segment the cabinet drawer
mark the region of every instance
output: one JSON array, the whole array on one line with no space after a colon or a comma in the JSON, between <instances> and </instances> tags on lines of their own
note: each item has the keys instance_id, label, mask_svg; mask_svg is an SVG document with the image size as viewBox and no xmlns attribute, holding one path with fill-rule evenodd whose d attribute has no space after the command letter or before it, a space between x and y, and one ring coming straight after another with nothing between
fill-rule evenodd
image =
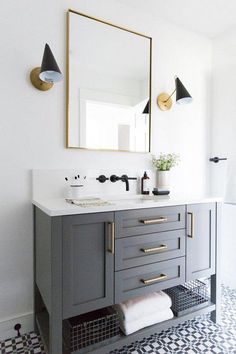
<instances>
[{"instance_id":1,"label":"cabinet drawer","mask_svg":"<svg viewBox=\"0 0 236 354\"><path fill-rule=\"evenodd\" d=\"M185 229L171 231L132 237L122 238L116 240L115 270L120 270L124 269L157 262L169 259L180 257L185 255Z\"/></svg>"},{"instance_id":2,"label":"cabinet drawer","mask_svg":"<svg viewBox=\"0 0 236 354\"><path fill-rule=\"evenodd\" d=\"M160 262L143 266L115 272L115 302L119 303L128 299L134 297L147 294L151 292L157 291L171 287L185 282L185 257L181 257L176 259L165 261Z\"/></svg>"},{"instance_id":3,"label":"cabinet drawer","mask_svg":"<svg viewBox=\"0 0 236 354\"><path fill-rule=\"evenodd\" d=\"M129 236L133 236L147 234L164 231L174 230L178 229L185 228L185 206L175 206L173 207L165 207L144 209L130 210L123 211L115 213L116 227L116 238L120 238Z\"/></svg>"}]
</instances>

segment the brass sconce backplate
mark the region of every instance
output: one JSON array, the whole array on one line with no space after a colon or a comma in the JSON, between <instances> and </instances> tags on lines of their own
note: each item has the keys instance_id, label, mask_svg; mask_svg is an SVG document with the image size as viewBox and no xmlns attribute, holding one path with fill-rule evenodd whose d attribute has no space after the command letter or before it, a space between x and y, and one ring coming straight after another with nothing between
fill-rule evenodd
<instances>
[{"instance_id":1,"label":"brass sconce backplate","mask_svg":"<svg viewBox=\"0 0 236 354\"><path fill-rule=\"evenodd\" d=\"M42 68L39 67L35 68L31 71L30 76L31 83L32 83L34 87L42 91L46 91L52 88L53 87L53 83L47 83L43 81L39 78L39 76L41 69Z\"/></svg>"},{"instance_id":2,"label":"brass sconce backplate","mask_svg":"<svg viewBox=\"0 0 236 354\"><path fill-rule=\"evenodd\" d=\"M157 103L159 107L162 111L166 111L171 109L172 105L172 103L173 103L171 98L169 94L165 93L161 93L157 98Z\"/></svg>"}]
</instances>

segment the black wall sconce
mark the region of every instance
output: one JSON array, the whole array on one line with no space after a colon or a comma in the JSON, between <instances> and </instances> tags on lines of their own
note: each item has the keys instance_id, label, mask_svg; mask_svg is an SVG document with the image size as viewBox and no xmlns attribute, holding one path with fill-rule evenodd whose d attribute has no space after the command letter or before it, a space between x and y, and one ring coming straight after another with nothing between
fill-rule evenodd
<instances>
[{"instance_id":1,"label":"black wall sconce","mask_svg":"<svg viewBox=\"0 0 236 354\"><path fill-rule=\"evenodd\" d=\"M149 114L150 110L149 109L150 102L149 99L142 113L143 114Z\"/></svg>"},{"instance_id":2,"label":"black wall sconce","mask_svg":"<svg viewBox=\"0 0 236 354\"><path fill-rule=\"evenodd\" d=\"M52 88L54 84L54 83L58 82L62 80L63 76L59 68L51 50L48 44L46 44L45 47L41 66L33 69L30 74L30 80L34 87L42 91L46 91Z\"/></svg>"},{"instance_id":3,"label":"black wall sconce","mask_svg":"<svg viewBox=\"0 0 236 354\"><path fill-rule=\"evenodd\" d=\"M173 103L171 98L176 91L176 103L180 104L184 104L191 103L193 99L187 90L178 77L175 77L175 89L170 95L166 93L161 93L157 98L157 103L160 109L164 111L172 109L171 108Z\"/></svg>"}]
</instances>

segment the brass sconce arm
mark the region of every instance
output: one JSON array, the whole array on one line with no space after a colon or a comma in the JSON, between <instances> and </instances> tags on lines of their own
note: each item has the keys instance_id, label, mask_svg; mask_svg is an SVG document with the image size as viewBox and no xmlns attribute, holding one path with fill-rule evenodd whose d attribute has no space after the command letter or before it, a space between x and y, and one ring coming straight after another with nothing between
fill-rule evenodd
<instances>
[{"instance_id":1,"label":"brass sconce arm","mask_svg":"<svg viewBox=\"0 0 236 354\"><path fill-rule=\"evenodd\" d=\"M165 102L168 102L174 94L176 91L176 89L175 89L168 98Z\"/></svg>"}]
</instances>

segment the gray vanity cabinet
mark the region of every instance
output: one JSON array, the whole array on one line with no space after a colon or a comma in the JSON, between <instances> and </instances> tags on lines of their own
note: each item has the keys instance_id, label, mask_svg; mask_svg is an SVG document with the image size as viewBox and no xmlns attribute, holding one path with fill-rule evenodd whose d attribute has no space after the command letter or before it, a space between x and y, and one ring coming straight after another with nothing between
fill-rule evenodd
<instances>
[{"instance_id":1,"label":"gray vanity cabinet","mask_svg":"<svg viewBox=\"0 0 236 354\"><path fill-rule=\"evenodd\" d=\"M185 283L187 281L203 277L210 277L211 293L210 303L204 307L187 314L144 329L128 336L122 336L110 343L94 345L88 350L76 350L73 354L89 353L94 354L107 354L111 351L165 329L196 316L211 312L211 319L215 322L219 320L219 283L217 261L217 249L219 249L220 215L220 208L219 203L202 203L198 204L179 205L140 209L58 216L51 217L38 208L35 208L35 238L34 242L35 252L35 329L40 331L49 354L65 354L68 350L63 350L64 320L118 303L125 300Z\"/></svg>"},{"instance_id":2,"label":"gray vanity cabinet","mask_svg":"<svg viewBox=\"0 0 236 354\"><path fill-rule=\"evenodd\" d=\"M113 290L114 264L114 239L113 241L114 233L114 213L102 213L82 215L68 216L63 217L62 225L63 229L63 317L67 318L108 306L113 304L114 295Z\"/></svg>"},{"instance_id":3,"label":"gray vanity cabinet","mask_svg":"<svg viewBox=\"0 0 236 354\"><path fill-rule=\"evenodd\" d=\"M186 281L188 281L203 277L209 276L215 273L215 234L216 222L216 203L207 203L205 204L197 204L187 205L187 239L186 246L187 244L186 253Z\"/></svg>"}]
</instances>

